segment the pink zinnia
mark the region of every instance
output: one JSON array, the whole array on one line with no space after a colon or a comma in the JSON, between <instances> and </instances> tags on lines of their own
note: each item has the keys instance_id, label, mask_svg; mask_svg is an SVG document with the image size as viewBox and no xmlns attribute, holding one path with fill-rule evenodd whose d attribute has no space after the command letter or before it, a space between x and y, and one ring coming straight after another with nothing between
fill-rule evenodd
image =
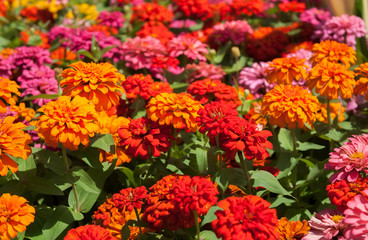
<instances>
[{"instance_id":1,"label":"pink zinnia","mask_svg":"<svg viewBox=\"0 0 368 240\"><path fill-rule=\"evenodd\" d=\"M358 195L352 200L348 202L348 209L344 210L345 217L342 222L348 226L344 234L345 237L350 240L368 240L368 202L367 198L368 190L364 190L362 194Z\"/></svg>"},{"instance_id":2,"label":"pink zinnia","mask_svg":"<svg viewBox=\"0 0 368 240\"><path fill-rule=\"evenodd\" d=\"M208 78L212 79L213 80L221 80L225 75L225 73L223 69L219 66L211 64L204 62L200 62L197 64L187 64L186 69L194 71L189 75L189 82L192 82L198 80L202 80Z\"/></svg>"},{"instance_id":3,"label":"pink zinnia","mask_svg":"<svg viewBox=\"0 0 368 240\"><path fill-rule=\"evenodd\" d=\"M52 63L52 59L50 58L50 54L49 50L45 49L35 46L20 46L22 47L17 47L14 52L9 58L11 58L12 62L15 66L19 68L20 71L27 69L33 68L35 66L41 66L45 64L50 64Z\"/></svg>"},{"instance_id":4,"label":"pink zinnia","mask_svg":"<svg viewBox=\"0 0 368 240\"><path fill-rule=\"evenodd\" d=\"M341 240L343 239L342 235L343 231L347 226L342 222L343 218L342 213L336 210L328 209L319 213L315 213L315 218L313 215L309 222L310 229L308 233L302 240L329 240L335 237L340 237L337 239Z\"/></svg>"},{"instance_id":5,"label":"pink zinnia","mask_svg":"<svg viewBox=\"0 0 368 240\"><path fill-rule=\"evenodd\" d=\"M185 55L188 59L194 60L198 59L200 61L206 61L206 57L202 54L208 54L207 45L201 42L196 38L191 36L182 35L170 40L170 41L167 46L171 57L177 57L181 55Z\"/></svg>"},{"instance_id":6,"label":"pink zinnia","mask_svg":"<svg viewBox=\"0 0 368 240\"><path fill-rule=\"evenodd\" d=\"M253 31L251 27L248 23L247 21L242 20L238 20L236 21L228 21L224 23L217 25L213 27L213 31L209 37L214 43L221 44L231 41L235 44L237 45L242 43L245 42L247 35L253 33Z\"/></svg>"},{"instance_id":7,"label":"pink zinnia","mask_svg":"<svg viewBox=\"0 0 368 240\"><path fill-rule=\"evenodd\" d=\"M101 12L100 12L98 17L97 20L98 23L105 26L112 27L119 29L119 28L123 27L125 19L124 20L123 13L116 11L103 11Z\"/></svg>"},{"instance_id":8,"label":"pink zinnia","mask_svg":"<svg viewBox=\"0 0 368 240\"><path fill-rule=\"evenodd\" d=\"M339 148L335 148L334 151L330 153L330 158L328 162L325 166L326 169L330 170L334 169L339 171L333 174L330 178L330 182L334 182L339 180L346 180L349 182L355 182L358 178L360 176L360 172L368 173L368 147L367 142L363 142L365 138L364 136L353 136L353 138L349 138L350 142L346 142Z\"/></svg>"},{"instance_id":9,"label":"pink zinnia","mask_svg":"<svg viewBox=\"0 0 368 240\"><path fill-rule=\"evenodd\" d=\"M167 55L166 49L161 43L158 39L151 37L139 38L141 37L136 37L132 39L127 39L127 41L122 44L121 48L122 60L126 61L126 66L132 68L136 70L145 68L150 69L152 64L152 60L158 56L163 56Z\"/></svg>"},{"instance_id":10,"label":"pink zinnia","mask_svg":"<svg viewBox=\"0 0 368 240\"><path fill-rule=\"evenodd\" d=\"M315 8L311 8L306 10L300 14L300 21L308 23L314 25L312 26L317 26L323 24L330 18L330 12L322 9Z\"/></svg>"},{"instance_id":11,"label":"pink zinnia","mask_svg":"<svg viewBox=\"0 0 368 240\"><path fill-rule=\"evenodd\" d=\"M266 70L269 64L265 62L258 62L260 63L254 62L251 67L246 67L240 72L239 81L239 85L245 89L249 90L251 94L252 94L257 98L262 97L263 95L274 87L274 84L269 84L266 79L265 76L265 68Z\"/></svg>"}]
</instances>

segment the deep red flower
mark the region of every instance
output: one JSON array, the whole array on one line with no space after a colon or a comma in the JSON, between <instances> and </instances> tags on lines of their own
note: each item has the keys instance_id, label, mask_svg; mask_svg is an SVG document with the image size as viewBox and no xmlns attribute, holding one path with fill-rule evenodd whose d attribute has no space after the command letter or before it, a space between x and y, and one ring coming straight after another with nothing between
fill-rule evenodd
<instances>
[{"instance_id":1,"label":"deep red flower","mask_svg":"<svg viewBox=\"0 0 368 240\"><path fill-rule=\"evenodd\" d=\"M130 188L123 189L118 193L113 195L113 201L116 207L121 211L125 208L129 211L133 211L135 206L136 209L140 209L147 194L147 189L143 186L135 188L134 189L130 187Z\"/></svg>"},{"instance_id":2,"label":"deep red flower","mask_svg":"<svg viewBox=\"0 0 368 240\"><path fill-rule=\"evenodd\" d=\"M346 180L336 181L332 183L326 187L327 194L332 204L336 205L339 210L343 211L348 208L347 205L348 202L353 199L356 195L361 194L364 190L368 189L368 177L364 177L366 178L359 178L354 182L347 182Z\"/></svg>"},{"instance_id":3,"label":"deep red flower","mask_svg":"<svg viewBox=\"0 0 368 240\"><path fill-rule=\"evenodd\" d=\"M230 6L231 6L231 14L236 16L247 15L249 16L254 15L258 15L262 13L264 8L264 5L263 0L233 0Z\"/></svg>"},{"instance_id":4,"label":"deep red flower","mask_svg":"<svg viewBox=\"0 0 368 240\"><path fill-rule=\"evenodd\" d=\"M219 138L221 148L225 151L226 156L230 159L234 159L237 152L239 151L243 151L245 157L249 160L257 159L259 160L267 158L269 155L266 148L271 149L273 148L273 144L266 139L272 135L271 131L265 130L259 131L256 123L252 120L249 122L242 118L238 117L233 117L224 129L222 133L220 133Z\"/></svg>"},{"instance_id":5,"label":"deep red flower","mask_svg":"<svg viewBox=\"0 0 368 240\"><path fill-rule=\"evenodd\" d=\"M193 213L194 210L196 210L199 216L204 215L208 212L209 208L218 202L216 197L219 193L217 189L212 181L203 177L197 176L192 177L188 176L183 176L182 178L178 179L172 188L170 193L170 197L173 197L173 202L179 206L182 210L189 214Z\"/></svg>"},{"instance_id":6,"label":"deep red flower","mask_svg":"<svg viewBox=\"0 0 368 240\"><path fill-rule=\"evenodd\" d=\"M126 78L126 81L122 82L122 85L126 92L126 97L131 100L132 100L136 99L139 94L143 99L147 100L151 97L150 90L150 85L154 83L153 79L152 78L149 74L145 76L142 74L135 74Z\"/></svg>"},{"instance_id":7,"label":"deep red flower","mask_svg":"<svg viewBox=\"0 0 368 240\"><path fill-rule=\"evenodd\" d=\"M165 125L161 125L146 118L140 118L129 121L131 122L127 125L123 125L118 131L118 133L121 139L120 144L126 148L126 154L136 157L140 156L143 159L148 159L149 155L152 154L152 156L156 157L160 156L162 152L166 152L171 145L171 139L174 139L171 135L171 127Z\"/></svg>"},{"instance_id":8,"label":"deep red flower","mask_svg":"<svg viewBox=\"0 0 368 240\"><path fill-rule=\"evenodd\" d=\"M168 56L156 56L156 57L152 59L152 68L159 68L166 69L169 67L177 67L179 64L180 63L178 59Z\"/></svg>"},{"instance_id":9,"label":"deep red flower","mask_svg":"<svg viewBox=\"0 0 368 240\"><path fill-rule=\"evenodd\" d=\"M67 234L64 239L65 240L117 240L117 238L113 237L108 230L102 227L95 225L84 225L86 226L82 226L69 230Z\"/></svg>"},{"instance_id":10,"label":"deep red flower","mask_svg":"<svg viewBox=\"0 0 368 240\"><path fill-rule=\"evenodd\" d=\"M185 17L189 17L194 19L198 19L205 20L212 17L212 12L208 0L174 0L173 2L177 8L177 11L183 13Z\"/></svg>"},{"instance_id":11,"label":"deep red flower","mask_svg":"<svg viewBox=\"0 0 368 240\"><path fill-rule=\"evenodd\" d=\"M236 197L232 196L218 202L217 206L221 207L224 210L218 210L214 213L218 218L212 222L212 227L217 237L226 240L240 239L255 240L278 240L279 234L276 229L278 222L276 211L277 210L269 208L271 204L258 196L248 195L244 197Z\"/></svg>"},{"instance_id":12,"label":"deep red flower","mask_svg":"<svg viewBox=\"0 0 368 240\"><path fill-rule=\"evenodd\" d=\"M283 2L278 5L279 9L284 12L296 12L300 13L304 12L304 11L306 7L305 3L300 3L297 1L286 1L288 2Z\"/></svg>"}]
</instances>

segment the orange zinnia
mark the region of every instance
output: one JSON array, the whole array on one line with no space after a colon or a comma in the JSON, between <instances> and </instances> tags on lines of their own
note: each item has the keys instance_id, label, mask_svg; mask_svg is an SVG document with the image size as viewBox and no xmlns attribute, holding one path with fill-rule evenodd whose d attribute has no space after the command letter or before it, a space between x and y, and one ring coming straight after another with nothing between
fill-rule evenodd
<instances>
[{"instance_id":1,"label":"orange zinnia","mask_svg":"<svg viewBox=\"0 0 368 240\"><path fill-rule=\"evenodd\" d=\"M356 53L352 47L350 47L344 43L340 43L335 41L326 40L319 43L315 43L312 48L313 55L309 61L311 62L313 66L321 62L332 62L337 63L341 62L343 64L348 68L350 67L350 64L354 64L357 60Z\"/></svg>"},{"instance_id":2,"label":"orange zinnia","mask_svg":"<svg viewBox=\"0 0 368 240\"><path fill-rule=\"evenodd\" d=\"M80 61L69 65L73 68L66 69L59 75L65 78L60 82L60 86L65 88L63 90L63 95L72 96L80 96L86 98L94 103L97 111L108 110L112 107L118 105L120 96L124 89L119 84L126 79L124 75L120 74L116 68L109 63L85 63Z\"/></svg>"},{"instance_id":3,"label":"orange zinnia","mask_svg":"<svg viewBox=\"0 0 368 240\"><path fill-rule=\"evenodd\" d=\"M368 91L368 63L363 63L365 64L362 64L357 68L355 70L360 78L359 79L356 84L356 86L354 90L354 94L357 95L365 95L365 99L368 100L368 94L366 94Z\"/></svg>"},{"instance_id":4,"label":"orange zinnia","mask_svg":"<svg viewBox=\"0 0 368 240\"><path fill-rule=\"evenodd\" d=\"M339 95L343 98L347 99L352 97L353 92L353 88L356 83L354 79L354 72L347 70L343 65L336 63L332 63L324 61L318 64L310 70L307 80L308 87L311 89L315 88L316 92L323 96L325 96L329 99L337 99Z\"/></svg>"},{"instance_id":5,"label":"orange zinnia","mask_svg":"<svg viewBox=\"0 0 368 240\"><path fill-rule=\"evenodd\" d=\"M16 112L18 117L20 117L21 116L24 120L28 122L33 118L35 117L35 111L31 108L29 108L25 107L25 103L23 102L22 102L18 105L20 106L15 105L11 106L11 111L12 111Z\"/></svg>"},{"instance_id":6,"label":"orange zinnia","mask_svg":"<svg viewBox=\"0 0 368 240\"><path fill-rule=\"evenodd\" d=\"M266 76L266 80L270 83L285 84L291 84L294 80L298 81L307 77L307 68L309 68L305 63L305 59L301 59L294 57L290 58L277 58L270 62L268 67L265 71Z\"/></svg>"},{"instance_id":7,"label":"orange zinnia","mask_svg":"<svg viewBox=\"0 0 368 240\"><path fill-rule=\"evenodd\" d=\"M319 103L317 97L313 96L308 90L304 89L300 86L286 85L277 85L264 96L262 103L262 113L269 116L269 120L271 124L277 125L284 128L287 126L291 129L299 128L303 128L307 122L311 127L316 120L316 114L319 109Z\"/></svg>"},{"instance_id":8,"label":"orange zinnia","mask_svg":"<svg viewBox=\"0 0 368 240\"><path fill-rule=\"evenodd\" d=\"M9 169L13 173L18 171L18 166L16 162L9 157L10 156L23 158L25 161L31 153L31 147L27 144L31 143L31 136L22 130L27 126L20 122L14 123L16 117L8 116L0 122L0 175L3 176L7 175Z\"/></svg>"},{"instance_id":9,"label":"orange zinnia","mask_svg":"<svg viewBox=\"0 0 368 240\"><path fill-rule=\"evenodd\" d=\"M27 204L27 200L25 198L15 195L11 195L8 193L4 193L0 198L0 239L5 240L9 240L16 237L18 233L21 233L25 231L27 226L34 222L35 215L35 208Z\"/></svg>"},{"instance_id":10,"label":"orange zinnia","mask_svg":"<svg viewBox=\"0 0 368 240\"><path fill-rule=\"evenodd\" d=\"M42 106L38 111L44 114L36 119L36 130L41 138L43 138L47 144L53 147L58 147L59 143L62 143L65 148L72 150L77 150L80 144L87 146L90 140L89 137L93 137L99 128L97 124L97 114L93 104L83 97L77 96L73 99L69 96L61 96L56 101L52 101Z\"/></svg>"},{"instance_id":11,"label":"orange zinnia","mask_svg":"<svg viewBox=\"0 0 368 240\"><path fill-rule=\"evenodd\" d=\"M280 234L280 236L279 240L299 240L303 238L309 232L310 228L307 221L306 220L300 221L290 221L286 218L284 217L279 220L279 224L277 228L277 230Z\"/></svg>"},{"instance_id":12,"label":"orange zinnia","mask_svg":"<svg viewBox=\"0 0 368 240\"><path fill-rule=\"evenodd\" d=\"M338 117L338 121L341 122L345 120L344 114L345 110L345 107L342 106L341 103L336 103L330 102L330 114L332 122L336 117ZM326 123L328 123L327 108L327 104L322 104L320 105L320 109L318 112L316 116L318 121Z\"/></svg>"},{"instance_id":13,"label":"orange zinnia","mask_svg":"<svg viewBox=\"0 0 368 240\"><path fill-rule=\"evenodd\" d=\"M20 93L18 89L21 87L14 81L1 77L0 78L0 113L6 113L7 111L6 103L13 105L16 103L15 99L12 97L12 93L17 95L20 96ZM3 99L4 101L1 100Z\"/></svg>"},{"instance_id":14,"label":"orange zinnia","mask_svg":"<svg viewBox=\"0 0 368 240\"><path fill-rule=\"evenodd\" d=\"M124 150L120 145L120 139L119 135L117 131L122 125L128 125L130 121L127 118L123 117L119 117L116 115L109 116L106 112L103 111L99 113L98 119L98 123L100 128L99 132L103 134L112 134L115 144L115 154L109 153L102 150L101 149L100 156L100 162L105 161L112 162L113 159L117 158L116 166L118 166L122 164L122 163L129 162L131 161L131 157L126 154Z\"/></svg>"},{"instance_id":15,"label":"orange zinnia","mask_svg":"<svg viewBox=\"0 0 368 240\"><path fill-rule=\"evenodd\" d=\"M177 94L175 93L161 93L155 97L150 100L147 106L147 115L152 121L157 122L161 125L172 125L176 129L184 129L188 131L196 132L198 127L195 119L199 116L198 111L203 108L203 107L199 101L194 100L190 94L184 93Z\"/></svg>"}]
</instances>

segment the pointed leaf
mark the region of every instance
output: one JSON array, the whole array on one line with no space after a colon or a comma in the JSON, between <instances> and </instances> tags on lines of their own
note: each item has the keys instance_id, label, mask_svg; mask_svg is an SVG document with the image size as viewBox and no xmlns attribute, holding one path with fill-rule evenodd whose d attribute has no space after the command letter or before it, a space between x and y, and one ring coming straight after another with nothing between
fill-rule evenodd
<instances>
[{"instance_id":1,"label":"pointed leaf","mask_svg":"<svg viewBox=\"0 0 368 240\"><path fill-rule=\"evenodd\" d=\"M283 195L287 195L292 197L290 193L284 189L277 179L270 173L269 172L260 170L261 171L256 171L251 174L251 178L253 178L254 182L253 187L263 187L267 190L271 192Z\"/></svg>"}]
</instances>

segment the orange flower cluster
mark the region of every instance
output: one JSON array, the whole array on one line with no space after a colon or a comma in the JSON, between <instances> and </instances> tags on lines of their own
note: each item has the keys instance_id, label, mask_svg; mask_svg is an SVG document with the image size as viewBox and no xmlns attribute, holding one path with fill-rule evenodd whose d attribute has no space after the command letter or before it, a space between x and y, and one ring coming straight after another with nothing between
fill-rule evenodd
<instances>
[{"instance_id":1,"label":"orange flower cluster","mask_svg":"<svg viewBox=\"0 0 368 240\"><path fill-rule=\"evenodd\" d=\"M281 84L291 84L294 80L298 81L301 79L307 79L307 68L309 68L305 63L305 59L301 59L294 57L291 58L278 58L274 59L270 64L269 62L269 67L265 71L266 79L270 84L274 83Z\"/></svg>"},{"instance_id":2,"label":"orange flower cluster","mask_svg":"<svg viewBox=\"0 0 368 240\"><path fill-rule=\"evenodd\" d=\"M336 99L340 96L346 99L351 98L353 92L353 88L356 83L354 79L354 72L347 70L346 67L340 64L326 61L323 61L312 68L309 73L307 80L308 87L311 89L315 88L316 92L323 96L325 96L329 99Z\"/></svg>"},{"instance_id":3,"label":"orange flower cluster","mask_svg":"<svg viewBox=\"0 0 368 240\"><path fill-rule=\"evenodd\" d=\"M198 118L198 111L203 108L203 107L199 101L194 100L190 94L184 93L177 94L175 93L161 93L155 97L150 100L147 106L147 115L152 121L157 122L161 125L172 125L176 129L184 129L188 131L196 132L198 127L196 121L197 116Z\"/></svg>"},{"instance_id":4,"label":"orange flower cluster","mask_svg":"<svg viewBox=\"0 0 368 240\"><path fill-rule=\"evenodd\" d=\"M162 44L165 45L173 38L175 37L174 33L171 32L165 25L160 22L156 22L152 23L150 22L146 22L142 27L136 34L138 36L142 38L149 36L159 39Z\"/></svg>"},{"instance_id":5,"label":"orange flower cluster","mask_svg":"<svg viewBox=\"0 0 368 240\"><path fill-rule=\"evenodd\" d=\"M66 49L62 47L60 47L52 51L50 55L51 59L55 60L59 60L55 62L55 64L60 65L62 64L64 60L69 61L74 60L77 58L77 54L72 51Z\"/></svg>"},{"instance_id":6,"label":"orange flower cluster","mask_svg":"<svg viewBox=\"0 0 368 240\"><path fill-rule=\"evenodd\" d=\"M172 11L168 9L164 6L156 3L150 3L147 2L140 4L132 8L133 13L131 21L133 22L138 20L144 22L149 22L153 23L158 22L166 22L170 23L174 17L174 15Z\"/></svg>"},{"instance_id":7,"label":"orange flower cluster","mask_svg":"<svg viewBox=\"0 0 368 240\"><path fill-rule=\"evenodd\" d=\"M21 117L23 119L28 122L35 117L35 111L31 108L29 108L25 107L25 103L23 102L19 103L19 106L15 105L13 105L11 107L11 111L13 111L17 113L15 116L17 118Z\"/></svg>"},{"instance_id":8,"label":"orange flower cluster","mask_svg":"<svg viewBox=\"0 0 368 240\"><path fill-rule=\"evenodd\" d=\"M341 103L336 103L330 102L330 114L332 122L336 117L338 117L338 121L341 122L345 120L344 114L345 110L345 107L342 106ZM316 115L318 121L326 123L328 123L327 108L327 104L320 104L320 108Z\"/></svg>"},{"instance_id":9,"label":"orange flower cluster","mask_svg":"<svg viewBox=\"0 0 368 240\"><path fill-rule=\"evenodd\" d=\"M125 91L120 85L122 81L126 81L124 75L120 74L112 64L108 63L85 63L80 61L69 65L73 68L66 69L60 74L64 79L60 82L60 86L65 88L63 90L63 95L70 96L78 96L85 97L95 105L97 111L108 110L112 107L118 105L120 96Z\"/></svg>"},{"instance_id":10,"label":"orange flower cluster","mask_svg":"<svg viewBox=\"0 0 368 240\"><path fill-rule=\"evenodd\" d=\"M11 195L8 193L4 193L0 198L0 239L5 240L9 240L16 237L18 233L21 233L25 231L27 226L34 222L35 215L35 208L27 204L27 200L25 198L15 195Z\"/></svg>"},{"instance_id":11,"label":"orange flower cluster","mask_svg":"<svg viewBox=\"0 0 368 240\"><path fill-rule=\"evenodd\" d=\"M20 94L19 90L20 86L14 81L1 77L0 78L0 98L3 100L0 100L0 113L5 113L7 112L7 108L5 103L7 103L11 105L15 105L16 104L16 100L13 98L12 94L16 94L16 95L20 96Z\"/></svg>"},{"instance_id":12,"label":"orange flower cluster","mask_svg":"<svg viewBox=\"0 0 368 240\"><path fill-rule=\"evenodd\" d=\"M317 97L313 96L309 91L304 89L300 86L286 85L277 85L264 96L262 103L262 114L270 116L270 123L284 128L287 126L291 129L300 128L304 128L307 122L311 127L316 120L316 114L319 109L319 103Z\"/></svg>"},{"instance_id":13,"label":"orange flower cluster","mask_svg":"<svg viewBox=\"0 0 368 240\"><path fill-rule=\"evenodd\" d=\"M42 48L46 49L50 48L50 46L48 42L49 41L46 33L41 32L38 30L36 30L32 33L31 33L33 36L36 35L40 36L41 42L38 46ZM30 38L30 34L28 32L24 31L21 31L19 40L20 39L25 45L27 45Z\"/></svg>"},{"instance_id":14,"label":"orange flower cluster","mask_svg":"<svg viewBox=\"0 0 368 240\"><path fill-rule=\"evenodd\" d=\"M77 96L73 99L69 96L61 96L56 101L52 101L42 106L38 111L39 112L44 113L35 120L36 130L39 136L44 139L47 144L53 147L58 147L59 143L62 143L65 148L72 150L77 150L80 144L87 146L90 140L89 137L93 137L99 129L97 122L97 114L94 105L85 98L83 97Z\"/></svg>"},{"instance_id":15,"label":"orange flower cluster","mask_svg":"<svg viewBox=\"0 0 368 240\"><path fill-rule=\"evenodd\" d=\"M315 43L312 48L313 55L309 61L311 62L314 67L317 64L322 62L339 63L344 64L349 69L350 65L355 63L357 59L356 57L356 53L352 47L350 47L344 43L340 43L335 41L327 40L319 43Z\"/></svg>"},{"instance_id":16,"label":"orange flower cluster","mask_svg":"<svg viewBox=\"0 0 368 240\"><path fill-rule=\"evenodd\" d=\"M279 220L279 224L277 228L277 230L280 234L280 236L279 240L300 240L307 234L310 229L310 228L307 221L306 220L300 221L290 221L286 218L284 217Z\"/></svg>"},{"instance_id":17,"label":"orange flower cluster","mask_svg":"<svg viewBox=\"0 0 368 240\"><path fill-rule=\"evenodd\" d=\"M112 236L111 235L109 231L99 226L93 225L84 225L86 226L81 226L74 229L74 228L68 231L67 235L65 236L64 240L87 240L91 239L102 240L116 240L118 239Z\"/></svg>"},{"instance_id":18,"label":"orange flower cluster","mask_svg":"<svg viewBox=\"0 0 368 240\"><path fill-rule=\"evenodd\" d=\"M103 204L99 206L97 211L93 214L94 223L106 229L110 232L112 236L118 239L122 239L121 231L124 225L130 220L136 220L137 217L134 211L128 211L124 208L122 212L116 207L112 199L113 198L108 198ZM139 227L135 226L129 226L130 234L129 240L136 239L139 233ZM151 230L147 228L142 228L142 233L150 232ZM140 218L142 217L140 214ZM140 211L140 209L137 210Z\"/></svg>"},{"instance_id":19,"label":"orange flower cluster","mask_svg":"<svg viewBox=\"0 0 368 240\"><path fill-rule=\"evenodd\" d=\"M2 176L6 176L9 170L14 173L18 171L18 164L8 156L19 157L26 160L31 153L31 147L27 144L31 143L31 136L22 130L27 126L20 122L15 123L15 117L9 116L4 119L0 121L0 175Z\"/></svg>"},{"instance_id":20,"label":"orange flower cluster","mask_svg":"<svg viewBox=\"0 0 368 240\"><path fill-rule=\"evenodd\" d=\"M106 112L102 111L103 112L98 113L98 117L99 133L104 134L112 134L115 144L115 154L110 153L100 150L100 162L106 161L111 163L113 159L117 158L116 167L126 162L131 162L131 157L126 154L125 149L121 147L119 143L121 139L117 131L121 126L129 124L129 120L123 117L119 117L116 115L109 116Z\"/></svg>"},{"instance_id":21,"label":"orange flower cluster","mask_svg":"<svg viewBox=\"0 0 368 240\"><path fill-rule=\"evenodd\" d=\"M366 94L368 91L368 63L363 63L365 64L361 64L358 68L354 69L359 77L358 81L356 82L356 86L354 89L354 94L357 95L365 95L365 99L368 100L368 94Z\"/></svg>"}]
</instances>

